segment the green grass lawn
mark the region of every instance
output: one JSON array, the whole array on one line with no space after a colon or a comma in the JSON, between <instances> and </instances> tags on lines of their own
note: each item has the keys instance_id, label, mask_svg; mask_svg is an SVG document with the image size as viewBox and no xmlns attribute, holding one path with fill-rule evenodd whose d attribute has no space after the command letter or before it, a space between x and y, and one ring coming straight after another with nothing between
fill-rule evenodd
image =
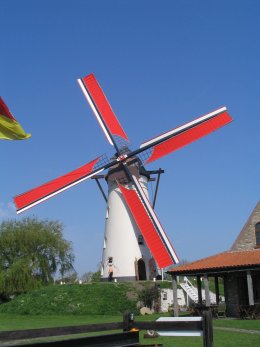
<instances>
[{"instance_id":1,"label":"green grass lawn","mask_svg":"<svg viewBox=\"0 0 260 347\"><path fill-rule=\"evenodd\" d=\"M214 347L256 347L260 347L260 335L253 335L247 334L226 332L214 331ZM142 344L147 344L151 342L156 343L162 343L164 347L203 347L202 338L196 337L182 338L184 337L163 337L165 338L160 338L147 341L147 339L141 339Z\"/></svg>"},{"instance_id":2,"label":"green grass lawn","mask_svg":"<svg viewBox=\"0 0 260 347\"><path fill-rule=\"evenodd\" d=\"M228 319L219 319L214 321L213 320L215 328L216 327L234 328L238 329L255 330L260 331L260 320L248 320ZM259 345L260 347L260 342Z\"/></svg>"},{"instance_id":3,"label":"green grass lawn","mask_svg":"<svg viewBox=\"0 0 260 347\"><path fill-rule=\"evenodd\" d=\"M113 322L121 321L123 316L113 316L97 315L93 316L59 315L51 315L45 316L37 315L33 316L29 315L0 314L0 330L7 330L28 329L44 327L66 326L73 325L77 325L94 323ZM243 333L214 329L214 347L260 347L260 334ZM179 347L202 347L203 343L201 337L191 337L187 338L181 337L165 337L149 339L143 337L144 333L140 331L141 343L145 344L154 343L162 343L164 347ZM215 328L232 328L250 330L256 330L260 331L260 320L254 320L250 321L248 320L221 319L212 321ZM160 315L151 315L153 316L137 317L136 320L154 320Z\"/></svg>"}]
</instances>

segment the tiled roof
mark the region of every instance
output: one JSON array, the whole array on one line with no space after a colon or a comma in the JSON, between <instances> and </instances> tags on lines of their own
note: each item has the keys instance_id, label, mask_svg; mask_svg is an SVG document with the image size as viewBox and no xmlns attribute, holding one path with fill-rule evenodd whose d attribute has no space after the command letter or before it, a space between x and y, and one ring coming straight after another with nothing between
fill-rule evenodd
<instances>
[{"instance_id":1,"label":"tiled roof","mask_svg":"<svg viewBox=\"0 0 260 347\"><path fill-rule=\"evenodd\" d=\"M243 268L248 268L256 266L260 268L260 249L254 249L254 250L230 252L231 251L221 253L189 263L180 266L176 266L166 271L172 274L190 273L209 272L216 270L234 269Z\"/></svg>"}]
</instances>

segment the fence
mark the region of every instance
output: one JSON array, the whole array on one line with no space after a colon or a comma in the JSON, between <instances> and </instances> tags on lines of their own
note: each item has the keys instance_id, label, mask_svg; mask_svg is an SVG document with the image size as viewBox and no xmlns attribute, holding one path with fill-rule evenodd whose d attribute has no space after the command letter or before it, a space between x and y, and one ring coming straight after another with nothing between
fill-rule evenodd
<instances>
[{"instance_id":1,"label":"fence","mask_svg":"<svg viewBox=\"0 0 260 347\"><path fill-rule=\"evenodd\" d=\"M157 331L160 336L203 336L203 347L213 347L213 340L212 317L210 311L204 311L202 317L173 317L161 318L156 321L135 321L133 314L126 313L123 317L123 322L99 324L92 324L76 326L61 327L37 329L10 331L0 331L0 346L6 346L9 342L13 344L16 340L15 347L80 347L78 346L98 347L145 346L139 343L139 330L152 330ZM34 339L38 338L64 336L70 335L70 339L44 342L35 341ZM71 338L72 335L83 333L94 333L99 333L99 335L83 337ZM121 332L112 333L100 336L100 332L112 331L114 330L123 330ZM151 344L146 346L163 346L159 344ZM24 341L20 344L20 340L29 340L31 341Z\"/></svg>"}]
</instances>

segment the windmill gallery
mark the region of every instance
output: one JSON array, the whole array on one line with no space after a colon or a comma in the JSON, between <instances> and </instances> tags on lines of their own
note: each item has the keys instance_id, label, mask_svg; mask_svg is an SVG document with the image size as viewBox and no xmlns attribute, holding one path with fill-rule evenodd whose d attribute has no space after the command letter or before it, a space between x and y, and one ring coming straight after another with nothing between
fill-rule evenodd
<instances>
[{"instance_id":1,"label":"windmill gallery","mask_svg":"<svg viewBox=\"0 0 260 347\"><path fill-rule=\"evenodd\" d=\"M102 192L107 202L105 231L101 271L103 281L114 277L120 281L143 280L155 278L166 267L179 262L178 257L172 245L159 221L149 200L148 191L148 182L152 171L145 170L145 165L150 163L218 129L232 121L225 107L220 108L141 144L138 149L130 150L128 138L108 102L94 75L91 74L77 81L82 90L110 145L114 146L116 154L111 158L102 155L73 171L31 190L19 195L14 198L18 214L60 193L69 188L90 178L96 178L97 182L101 172L107 171L106 175L102 176L106 179L108 186L108 197Z\"/></svg>"}]
</instances>

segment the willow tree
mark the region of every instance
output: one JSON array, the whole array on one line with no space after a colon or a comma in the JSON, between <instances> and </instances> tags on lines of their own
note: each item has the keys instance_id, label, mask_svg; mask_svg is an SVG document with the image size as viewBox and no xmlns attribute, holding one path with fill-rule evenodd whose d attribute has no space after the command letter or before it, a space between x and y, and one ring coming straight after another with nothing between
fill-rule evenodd
<instances>
[{"instance_id":1,"label":"willow tree","mask_svg":"<svg viewBox=\"0 0 260 347\"><path fill-rule=\"evenodd\" d=\"M4 221L0 225L0 296L4 298L14 294L21 293L53 282L54 276L58 272L62 277L73 268L74 257L71 243L63 238L63 226L60 222L47 220L41 221L36 218L25 218L19 221L15 220Z\"/></svg>"}]
</instances>

